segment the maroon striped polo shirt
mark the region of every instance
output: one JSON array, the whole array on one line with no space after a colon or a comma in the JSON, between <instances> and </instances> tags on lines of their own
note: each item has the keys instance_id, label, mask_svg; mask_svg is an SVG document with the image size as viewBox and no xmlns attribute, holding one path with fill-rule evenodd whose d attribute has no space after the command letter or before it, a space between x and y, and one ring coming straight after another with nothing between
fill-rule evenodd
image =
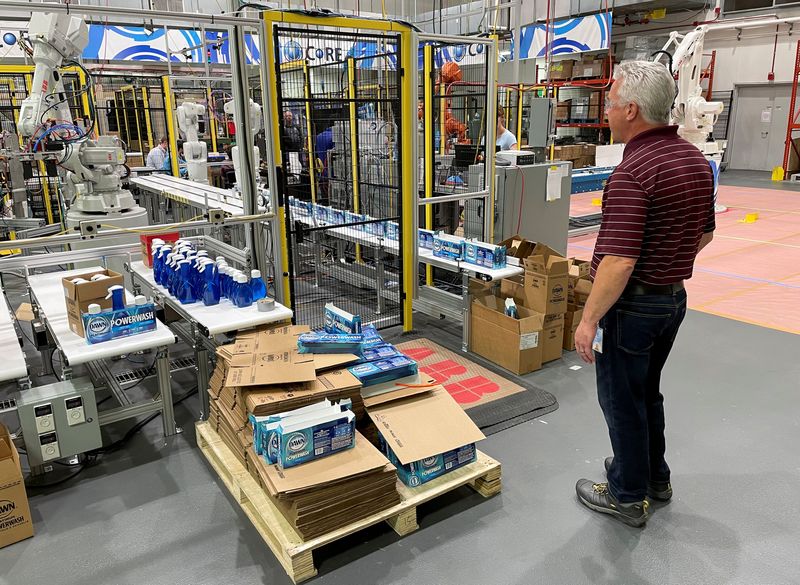
<instances>
[{"instance_id":1,"label":"maroon striped polo shirt","mask_svg":"<svg viewBox=\"0 0 800 585\"><path fill-rule=\"evenodd\" d=\"M678 136L676 126L665 126L643 132L632 139L625 147L622 161L608 180L602 200L602 222L594 253L591 272L592 279L603 256L610 255L637 259L630 282L658 285L672 284L690 278L702 234L715 230L713 183L713 175L707 159L696 147Z\"/></svg>"}]
</instances>

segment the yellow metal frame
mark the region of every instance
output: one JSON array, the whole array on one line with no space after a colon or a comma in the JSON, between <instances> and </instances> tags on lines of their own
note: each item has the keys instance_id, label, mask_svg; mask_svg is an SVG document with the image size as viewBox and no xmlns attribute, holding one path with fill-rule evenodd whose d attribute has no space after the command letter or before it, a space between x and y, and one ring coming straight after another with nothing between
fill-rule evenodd
<instances>
[{"instance_id":1,"label":"yellow metal frame","mask_svg":"<svg viewBox=\"0 0 800 585\"><path fill-rule=\"evenodd\" d=\"M523 95L524 85L520 83L518 87L517 119L517 131L516 135L518 147L521 146L522 130L522 123L523 101Z\"/></svg>"},{"instance_id":2,"label":"yellow metal frame","mask_svg":"<svg viewBox=\"0 0 800 585\"><path fill-rule=\"evenodd\" d=\"M360 195L358 155L358 123L356 101L355 74L355 58L349 57L347 61L349 110L350 139L351 149L351 165L353 192L353 210L355 214L360 214ZM360 244L356 244L356 260L359 264L363 262Z\"/></svg>"},{"instance_id":3,"label":"yellow metal frame","mask_svg":"<svg viewBox=\"0 0 800 585\"><path fill-rule=\"evenodd\" d=\"M145 121L148 144L148 152L143 154L143 163L144 163L147 155L155 146L154 138L152 130L151 117L149 103L149 90L146 86L141 88L143 106L145 115Z\"/></svg>"},{"instance_id":4,"label":"yellow metal frame","mask_svg":"<svg viewBox=\"0 0 800 585\"><path fill-rule=\"evenodd\" d=\"M164 97L164 102L165 116L167 124L167 132L169 140L170 166L172 175L176 177L180 176L176 135L174 108L173 104L174 98L170 85L169 76L165 75L161 78Z\"/></svg>"},{"instance_id":5,"label":"yellow metal frame","mask_svg":"<svg viewBox=\"0 0 800 585\"><path fill-rule=\"evenodd\" d=\"M424 145L425 199L433 197L434 171L434 161L432 156L434 144L433 130L434 126L433 113L433 98L434 92L432 76L433 72L433 46L426 44L423 48L423 71L424 113ZM426 230L432 230L433 216L432 205L425 205L425 226ZM426 285L433 286L433 273L431 265L426 265Z\"/></svg>"},{"instance_id":6,"label":"yellow metal frame","mask_svg":"<svg viewBox=\"0 0 800 585\"><path fill-rule=\"evenodd\" d=\"M125 100L125 92L129 90L131 92L133 103L133 109L135 120L135 125L137 132L137 142L138 148L142 155L146 156L142 138L141 127L139 120L138 109L138 101L136 95L135 89L133 85L123 86L119 91L120 91L122 97L123 107L123 111L126 122L126 132L129 137L130 135L128 128L127 110ZM148 143L148 153L150 146Z\"/></svg>"},{"instance_id":7,"label":"yellow metal frame","mask_svg":"<svg viewBox=\"0 0 800 585\"><path fill-rule=\"evenodd\" d=\"M207 100L207 106L211 147L213 152L218 152L217 137L217 123L212 109L213 105L211 88L206 88Z\"/></svg>"},{"instance_id":8,"label":"yellow metal frame","mask_svg":"<svg viewBox=\"0 0 800 585\"><path fill-rule=\"evenodd\" d=\"M307 145L309 161L309 173L312 203L316 205L317 196L316 155L312 138L311 113L310 101L311 95L311 89L310 72L306 62L303 62L304 78L304 95L306 100L305 107L307 141Z\"/></svg>"},{"instance_id":9,"label":"yellow metal frame","mask_svg":"<svg viewBox=\"0 0 800 585\"><path fill-rule=\"evenodd\" d=\"M395 33L399 34L401 59L399 65L404 73L401 78L401 110L404 114L399 134L406 141L414 140L415 134L416 107L417 80L409 74L414 68L414 62L418 54L418 49L412 42L413 37L411 27L399 22L340 17L318 17L305 14L269 10L262 13L266 24L266 58L261 62L267 65L267 77L271 88L277 87L273 64L277 62L274 47L274 25L278 23L325 27L333 27ZM414 254L417 236L413 229L416 208L414 176L414 164L412 149L407 146L400 151L402 171L401 183L402 203L402 240L401 245L403 264L403 313L404 331L412 330L413 298L417 269L414 263ZM270 103L272 126L272 145L276 161L282 161L280 139L277 98ZM281 252L284 266L288 266L288 250L284 217L286 212L282 206L277 209L283 244ZM284 298L290 301L288 273L283 278Z\"/></svg>"}]
</instances>

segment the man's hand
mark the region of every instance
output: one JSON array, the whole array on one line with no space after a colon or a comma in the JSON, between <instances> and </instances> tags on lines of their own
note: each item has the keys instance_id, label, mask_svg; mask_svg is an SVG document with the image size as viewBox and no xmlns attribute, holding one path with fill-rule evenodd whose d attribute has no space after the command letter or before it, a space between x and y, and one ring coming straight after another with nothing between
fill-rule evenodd
<instances>
[{"instance_id":1,"label":"man's hand","mask_svg":"<svg viewBox=\"0 0 800 585\"><path fill-rule=\"evenodd\" d=\"M592 349L592 345L596 335L598 325L596 323L592 324L582 319L575 333L575 340L576 350L578 354L584 362L591 364L595 362L595 357Z\"/></svg>"}]
</instances>

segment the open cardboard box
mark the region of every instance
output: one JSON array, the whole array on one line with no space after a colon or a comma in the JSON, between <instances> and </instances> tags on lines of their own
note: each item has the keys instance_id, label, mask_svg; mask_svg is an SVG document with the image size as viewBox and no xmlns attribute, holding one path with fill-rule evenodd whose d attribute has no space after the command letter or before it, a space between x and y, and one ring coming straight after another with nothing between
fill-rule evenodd
<instances>
[{"instance_id":1,"label":"open cardboard box","mask_svg":"<svg viewBox=\"0 0 800 585\"><path fill-rule=\"evenodd\" d=\"M541 340L542 350L542 364L561 358L564 330L564 316L561 312L547 315L543 315L543 328ZM530 309L527 304L523 277L512 277L501 280L500 295L503 299L508 298L513 298L518 308L521 306Z\"/></svg>"},{"instance_id":2,"label":"open cardboard box","mask_svg":"<svg viewBox=\"0 0 800 585\"><path fill-rule=\"evenodd\" d=\"M582 318L583 312L583 307L572 304L569 304L567 312L564 316L563 345L563 350L571 351L575 349L575 334L578 326Z\"/></svg>"},{"instance_id":3,"label":"open cardboard box","mask_svg":"<svg viewBox=\"0 0 800 585\"><path fill-rule=\"evenodd\" d=\"M504 299L493 295L474 299L471 306L470 347L472 351L517 374L523 374L540 369L542 364L542 349L541 338L544 328L544 315L523 306L516 306L520 317L516 319L505 314Z\"/></svg>"},{"instance_id":4,"label":"open cardboard box","mask_svg":"<svg viewBox=\"0 0 800 585\"><path fill-rule=\"evenodd\" d=\"M564 313L566 309L568 286L568 276L569 264L567 259L551 248L539 242L534 248L531 254L524 259L525 274L524 278L526 306L544 314Z\"/></svg>"},{"instance_id":5,"label":"open cardboard box","mask_svg":"<svg viewBox=\"0 0 800 585\"><path fill-rule=\"evenodd\" d=\"M442 386L438 385L432 387L417 388L409 394L409 389L365 399L368 414L376 426L381 436L387 457L396 466L399 478L409 487L415 487L476 460L475 443L486 437Z\"/></svg>"},{"instance_id":6,"label":"open cardboard box","mask_svg":"<svg viewBox=\"0 0 800 585\"><path fill-rule=\"evenodd\" d=\"M22 540L32 537L34 533L32 520L18 453L16 448L12 441L8 429L0 423L0 548L4 547Z\"/></svg>"},{"instance_id":7,"label":"open cardboard box","mask_svg":"<svg viewBox=\"0 0 800 585\"><path fill-rule=\"evenodd\" d=\"M81 337L85 337L82 314L87 312L89 304L98 304L102 310L112 309L112 300L104 298L108 295L108 289L112 286L117 285L124 286L123 276L115 271L104 269L75 275L62 279L69 327L73 332ZM99 274L105 274L108 278L96 281L90 281L91 277ZM72 281L81 278L88 282L76 284Z\"/></svg>"}]
</instances>

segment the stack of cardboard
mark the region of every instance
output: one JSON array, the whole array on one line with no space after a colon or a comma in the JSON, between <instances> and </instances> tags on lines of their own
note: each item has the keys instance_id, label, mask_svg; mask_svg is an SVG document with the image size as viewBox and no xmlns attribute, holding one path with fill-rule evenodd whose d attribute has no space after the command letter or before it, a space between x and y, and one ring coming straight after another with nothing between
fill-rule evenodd
<instances>
[{"instance_id":1,"label":"stack of cardboard","mask_svg":"<svg viewBox=\"0 0 800 585\"><path fill-rule=\"evenodd\" d=\"M551 62L549 68L549 81L559 81L568 80L573 77L573 68L576 62L570 59L565 59L561 60L556 60Z\"/></svg>"},{"instance_id":2,"label":"stack of cardboard","mask_svg":"<svg viewBox=\"0 0 800 585\"><path fill-rule=\"evenodd\" d=\"M251 472L283 513L286 519L304 539L308 540L382 511L401 502L396 487L396 471L385 456L357 432L354 448L287 469L281 469L276 465L269 465L251 449L253 464Z\"/></svg>"},{"instance_id":3,"label":"stack of cardboard","mask_svg":"<svg viewBox=\"0 0 800 585\"><path fill-rule=\"evenodd\" d=\"M584 307L592 288L592 283L590 276L591 262L571 258L569 262L568 300L564 323L563 348L570 351L575 349L575 333L583 314Z\"/></svg>"},{"instance_id":4,"label":"stack of cardboard","mask_svg":"<svg viewBox=\"0 0 800 585\"><path fill-rule=\"evenodd\" d=\"M575 144L554 146L554 157L556 160L569 161L573 162L573 168L581 168L589 166L594 166L596 154L596 145L584 143L579 143ZM588 108L590 111L593 106L588 101L583 105L584 109ZM585 98L588 100L592 98Z\"/></svg>"},{"instance_id":5,"label":"stack of cardboard","mask_svg":"<svg viewBox=\"0 0 800 585\"><path fill-rule=\"evenodd\" d=\"M588 54L584 54L580 61L576 61L573 66L573 78L598 78L603 77L605 66L607 59L602 56Z\"/></svg>"}]
</instances>

